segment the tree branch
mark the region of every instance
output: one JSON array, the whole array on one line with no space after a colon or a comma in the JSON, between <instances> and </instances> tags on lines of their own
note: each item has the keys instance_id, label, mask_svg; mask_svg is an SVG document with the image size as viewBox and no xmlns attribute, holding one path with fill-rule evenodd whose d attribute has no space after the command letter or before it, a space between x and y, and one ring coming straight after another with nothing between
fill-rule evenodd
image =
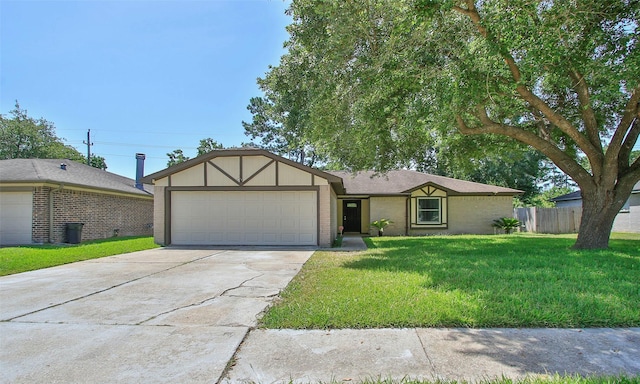
<instances>
[{"instance_id":1,"label":"tree branch","mask_svg":"<svg viewBox=\"0 0 640 384\"><path fill-rule=\"evenodd\" d=\"M490 133L510 137L531 146L544 154L560 168L564 172L571 177L581 187L588 183L593 183L591 175L583 168L578 164L576 160L569 156L552 143L547 141L535 134L516 127L506 125L493 122L488 117L484 108L480 106L478 109L478 117L483 125L479 127L469 127L460 115L456 115L456 119L459 131L463 134L468 135L474 135Z\"/></svg>"},{"instance_id":2,"label":"tree branch","mask_svg":"<svg viewBox=\"0 0 640 384\"><path fill-rule=\"evenodd\" d=\"M630 166L629 162L632 150L637 140L640 135L640 127L639 118L636 118L633 122L631 128L628 133L620 149L618 156L618 172L621 173L627 170ZM636 164L640 160L640 156L635 162Z\"/></svg>"},{"instance_id":3,"label":"tree branch","mask_svg":"<svg viewBox=\"0 0 640 384\"><path fill-rule=\"evenodd\" d=\"M636 120L640 119L640 82L632 92L632 94L625 108L623 115L609 144L606 154L605 163L611 163L611 162L619 159L622 150L624 140L625 145L631 142L630 138L632 138L634 144L638 136L633 137L632 133L638 129Z\"/></svg>"},{"instance_id":4,"label":"tree branch","mask_svg":"<svg viewBox=\"0 0 640 384\"><path fill-rule=\"evenodd\" d=\"M581 73L576 70L570 70L569 75L573 81L574 85L581 107L581 114L584 122L587 135L592 144L602 152L602 145L599 134L598 126L595 114L591 106L589 90L584 77Z\"/></svg>"},{"instance_id":5,"label":"tree branch","mask_svg":"<svg viewBox=\"0 0 640 384\"><path fill-rule=\"evenodd\" d=\"M581 149L587 156L593 167L603 161L601 144L596 146L567 120L561 115L557 113L545 102L528 89L530 88L521 83L522 77L520 70L510 53L500 49L501 55L508 67L516 84L516 89L522 98L533 107L539 110L549 121L572 139ZM466 9L456 6L451 9L469 17L482 36L491 42L498 43L481 23L482 20L476 8L473 0L466 0L467 7Z\"/></svg>"}]
</instances>

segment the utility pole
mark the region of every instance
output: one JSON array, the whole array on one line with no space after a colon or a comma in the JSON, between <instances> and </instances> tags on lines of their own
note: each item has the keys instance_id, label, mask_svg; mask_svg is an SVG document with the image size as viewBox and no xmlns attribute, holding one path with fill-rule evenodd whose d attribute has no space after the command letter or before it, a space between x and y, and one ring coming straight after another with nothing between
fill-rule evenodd
<instances>
[{"instance_id":1,"label":"utility pole","mask_svg":"<svg viewBox=\"0 0 640 384\"><path fill-rule=\"evenodd\" d=\"M91 153L90 149L93 144L90 139L90 128L87 133L87 140L82 142L87 145L87 165L91 166Z\"/></svg>"}]
</instances>

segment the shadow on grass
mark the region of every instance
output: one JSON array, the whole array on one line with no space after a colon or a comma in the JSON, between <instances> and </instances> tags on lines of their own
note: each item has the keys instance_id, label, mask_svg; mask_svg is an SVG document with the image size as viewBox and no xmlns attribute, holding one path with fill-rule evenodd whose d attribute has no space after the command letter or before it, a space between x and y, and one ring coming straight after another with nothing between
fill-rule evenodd
<instances>
[{"instance_id":1,"label":"shadow on grass","mask_svg":"<svg viewBox=\"0 0 640 384\"><path fill-rule=\"evenodd\" d=\"M15 248L38 249L51 249L70 248L77 247L94 244L116 243L129 240L149 238L149 236L124 236L122 237L114 237L84 241L80 243L74 244L67 243L39 244L31 244L14 246L2 247L3 248Z\"/></svg>"},{"instance_id":2,"label":"shadow on grass","mask_svg":"<svg viewBox=\"0 0 640 384\"><path fill-rule=\"evenodd\" d=\"M485 319L478 321L496 326L587 326L640 326L640 291L637 286L640 279L640 240L612 240L610 250L578 251L570 249L575 239L560 237L484 236L397 238L378 238L370 240L373 246L370 252L355 260L343 263L343 267L350 269L409 273L423 276L422 288L438 294L446 295L455 292L469 299L460 311L468 314L468 319ZM464 325L465 321L452 319L452 325ZM470 308L469 301L477 304ZM491 312L498 314L492 318ZM453 300L450 305L456 307Z\"/></svg>"}]
</instances>

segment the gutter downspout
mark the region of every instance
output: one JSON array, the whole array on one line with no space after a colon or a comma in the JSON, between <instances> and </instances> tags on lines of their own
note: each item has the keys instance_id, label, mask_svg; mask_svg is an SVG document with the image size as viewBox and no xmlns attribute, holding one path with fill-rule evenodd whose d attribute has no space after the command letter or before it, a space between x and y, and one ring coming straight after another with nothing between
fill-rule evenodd
<instances>
[{"instance_id":1,"label":"gutter downspout","mask_svg":"<svg viewBox=\"0 0 640 384\"><path fill-rule=\"evenodd\" d=\"M53 221L54 211L53 196L53 192L57 191L61 191L64 187L65 186L61 183L57 189L50 188L48 195L49 211L49 225L48 242L50 243L54 243L53 234L54 226Z\"/></svg>"}]
</instances>

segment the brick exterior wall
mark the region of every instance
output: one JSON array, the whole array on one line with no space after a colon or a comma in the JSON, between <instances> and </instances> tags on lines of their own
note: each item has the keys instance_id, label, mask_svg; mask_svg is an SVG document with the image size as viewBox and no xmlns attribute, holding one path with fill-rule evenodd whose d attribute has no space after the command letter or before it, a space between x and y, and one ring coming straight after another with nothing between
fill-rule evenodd
<instances>
[{"instance_id":1,"label":"brick exterior wall","mask_svg":"<svg viewBox=\"0 0 640 384\"><path fill-rule=\"evenodd\" d=\"M406 203L406 197L402 196L403 197L370 197L370 220L372 221L379 220L383 218L391 220L393 223L387 226L384 230L384 235L393 236L406 235L406 224L407 220ZM371 226L369 229L369 233L373 236L378 236L378 231L376 228Z\"/></svg>"},{"instance_id":2,"label":"brick exterior wall","mask_svg":"<svg viewBox=\"0 0 640 384\"><path fill-rule=\"evenodd\" d=\"M154 185L154 212L153 214L155 218L154 225L153 233L154 237L154 243L161 245L166 245L165 232L165 187Z\"/></svg>"},{"instance_id":3,"label":"brick exterior wall","mask_svg":"<svg viewBox=\"0 0 640 384\"><path fill-rule=\"evenodd\" d=\"M331 206L332 202L331 189L330 185L321 185L319 188L319 212L317 212L319 220L319 235L318 244L322 247L330 247L336 235L336 229L332 227L332 219L331 214L332 210Z\"/></svg>"},{"instance_id":4,"label":"brick exterior wall","mask_svg":"<svg viewBox=\"0 0 640 384\"><path fill-rule=\"evenodd\" d=\"M448 229L435 232L450 234L494 234L496 229L492 227L493 220L505 217L513 217L513 200L512 196L448 196L448 203L449 214L448 223Z\"/></svg>"},{"instance_id":5,"label":"brick exterior wall","mask_svg":"<svg viewBox=\"0 0 640 384\"><path fill-rule=\"evenodd\" d=\"M44 243L49 241L49 232L50 226L49 219L50 195L53 200L53 232L51 237L52 241L57 243L66 241L66 223L78 222L84 224L82 231L82 241L113 237L117 229L117 236L151 236L153 232L153 200L130 197L64 189L60 190L47 187L39 187L34 190L32 231L34 243Z\"/></svg>"},{"instance_id":6,"label":"brick exterior wall","mask_svg":"<svg viewBox=\"0 0 640 384\"><path fill-rule=\"evenodd\" d=\"M448 228L419 229L411 228L407 231L406 197L370 197L370 204L371 220L377 220L381 218L391 219L394 223L385 228L384 234L394 236L407 234L413 236L444 234L494 234L494 229L492 225L493 220L503 217L513 217L512 196L449 196L447 200L448 208ZM373 236L377 235L377 230L372 227L369 232ZM416 209L412 205L411 209Z\"/></svg>"}]
</instances>

